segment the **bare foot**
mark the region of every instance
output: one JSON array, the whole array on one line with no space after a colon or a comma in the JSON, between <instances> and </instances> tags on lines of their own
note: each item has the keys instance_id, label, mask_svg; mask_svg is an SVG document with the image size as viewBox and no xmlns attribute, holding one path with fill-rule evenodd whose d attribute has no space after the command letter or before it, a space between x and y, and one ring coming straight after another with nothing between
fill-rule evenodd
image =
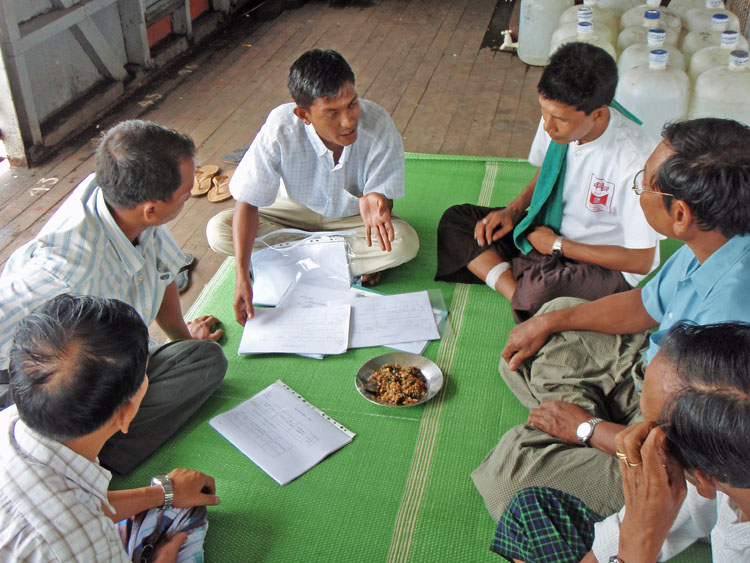
<instances>
[{"instance_id":1,"label":"bare foot","mask_svg":"<svg viewBox=\"0 0 750 563\"><path fill-rule=\"evenodd\" d=\"M382 277L382 272L376 272L368 274L363 274L362 279L362 285L366 285L371 287L377 285L381 281Z\"/></svg>"}]
</instances>

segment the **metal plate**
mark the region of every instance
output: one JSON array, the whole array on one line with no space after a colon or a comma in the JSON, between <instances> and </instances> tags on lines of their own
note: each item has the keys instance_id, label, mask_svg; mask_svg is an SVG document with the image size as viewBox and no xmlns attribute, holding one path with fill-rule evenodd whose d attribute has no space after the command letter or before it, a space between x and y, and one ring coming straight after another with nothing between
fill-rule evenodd
<instances>
[{"instance_id":1,"label":"metal plate","mask_svg":"<svg viewBox=\"0 0 750 563\"><path fill-rule=\"evenodd\" d=\"M355 383L357 389L364 398L373 403L381 406L401 408L415 406L427 402L439 392L443 385L443 375L439 367L432 361L420 355L403 352L396 352L383 355L374 358L365 363L356 374ZM427 392L418 402L407 405L390 405L378 402L372 393L365 389L365 384L372 375L384 364L399 364L403 367L415 366L420 369L427 382Z\"/></svg>"}]
</instances>

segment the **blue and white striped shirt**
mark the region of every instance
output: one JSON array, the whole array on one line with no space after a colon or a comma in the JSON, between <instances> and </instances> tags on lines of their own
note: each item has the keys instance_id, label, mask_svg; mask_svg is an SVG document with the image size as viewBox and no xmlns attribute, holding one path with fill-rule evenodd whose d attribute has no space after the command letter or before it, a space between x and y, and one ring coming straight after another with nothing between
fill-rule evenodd
<instances>
[{"instance_id":1,"label":"blue and white striped shirt","mask_svg":"<svg viewBox=\"0 0 750 563\"><path fill-rule=\"evenodd\" d=\"M366 100L359 100L360 110L356 142L345 147L338 163L334 165L332 153L319 138L312 124L307 125L293 113L295 103L285 104L273 109L234 173L230 185L230 191L236 200L259 207L271 205L275 201L282 179L289 198L328 218L341 218L359 215L359 197L374 191L390 199L404 197L404 153L403 142L390 116L382 107Z\"/></svg>"},{"instance_id":2,"label":"blue and white striped shirt","mask_svg":"<svg viewBox=\"0 0 750 563\"><path fill-rule=\"evenodd\" d=\"M137 310L147 325L153 321L159 311L165 290L186 259L166 225L147 228L139 237L138 244L134 246L118 226L106 205L101 190L97 187L94 174L91 174L76 188L45 225L37 236L12 254L0 276L0 369L8 369L8 355L16 325L30 312L52 297L64 293L87 295L118 299L131 305Z\"/></svg>"}]
</instances>

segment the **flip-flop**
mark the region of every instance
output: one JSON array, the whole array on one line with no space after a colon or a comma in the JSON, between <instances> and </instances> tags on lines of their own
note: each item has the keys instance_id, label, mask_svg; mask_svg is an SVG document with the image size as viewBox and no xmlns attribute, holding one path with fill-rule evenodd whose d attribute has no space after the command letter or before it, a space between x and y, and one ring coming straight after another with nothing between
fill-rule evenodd
<instances>
[{"instance_id":1,"label":"flip-flop","mask_svg":"<svg viewBox=\"0 0 750 563\"><path fill-rule=\"evenodd\" d=\"M195 174L195 180L194 185L191 191L191 197L199 197L205 195L210 189L212 185L212 178L216 176L219 171L219 167L215 165L205 165L196 169Z\"/></svg>"},{"instance_id":2,"label":"flip-flop","mask_svg":"<svg viewBox=\"0 0 750 563\"><path fill-rule=\"evenodd\" d=\"M213 184L207 195L209 201L218 203L230 199L232 196L229 187L229 183L234 171L230 171L225 174L213 177L212 182Z\"/></svg>"},{"instance_id":3,"label":"flip-flop","mask_svg":"<svg viewBox=\"0 0 750 563\"><path fill-rule=\"evenodd\" d=\"M188 288L190 279L189 276L190 271L194 265L195 259L194 255L187 253L185 255L186 258L185 263L180 269L175 279L177 286L179 292L182 293Z\"/></svg>"}]
</instances>

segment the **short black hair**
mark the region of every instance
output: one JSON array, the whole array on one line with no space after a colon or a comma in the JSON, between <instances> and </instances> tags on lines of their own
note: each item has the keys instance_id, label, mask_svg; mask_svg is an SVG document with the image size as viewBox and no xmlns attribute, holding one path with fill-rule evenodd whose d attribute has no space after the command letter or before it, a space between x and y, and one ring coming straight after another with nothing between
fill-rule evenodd
<instances>
[{"instance_id":1,"label":"short black hair","mask_svg":"<svg viewBox=\"0 0 750 563\"><path fill-rule=\"evenodd\" d=\"M290 94L297 105L308 110L316 99L321 98L332 99L336 97L342 86L349 82L355 84L354 72L341 54L333 50L312 49L302 54L290 67L287 83Z\"/></svg>"},{"instance_id":2,"label":"short black hair","mask_svg":"<svg viewBox=\"0 0 750 563\"><path fill-rule=\"evenodd\" d=\"M45 436L61 441L82 437L98 429L132 398L143 383L148 353L148 331L143 321L134 308L120 300L62 294L48 301L21 321L17 326L10 351L10 389L21 418L28 427Z\"/></svg>"},{"instance_id":3,"label":"short black hair","mask_svg":"<svg viewBox=\"0 0 750 563\"><path fill-rule=\"evenodd\" d=\"M106 131L97 148L96 181L101 188L106 202L116 208L126 210L146 201L157 200L165 201L169 200L182 183L180 168L182 161L194 157L195 145L188 136L152 122L137 120L127 120Z\"/></svg>"},{"instance_id":4,"label":"short black hair","mask_svg":"<svg viewBox=\"0 0 750 563\"><path fill-rule=\"evenodd\" d=\"M591 44L580 42L570 42L559 47L552 55L540 78L537 88L539 94L548 99L572 107L589 115L597 108L609 105L614 97L618 79L617 65L612 57L603 49Z\"/></svg>"},{"instance_id":5,"label":"short black hair","mask_svg":"<svg viewBox=\"0 0 750 563\"><path fill-rule=\"evenodd\" d=\"M667 124L662 131L663 140L674 152L660 167L654 177L654 189L670 194L675 197L661 196L666 208L670 209L674 198L685 201L696 216L699 229L706 231L718 230L727 238L750 233L750 127L733 120L714 118L702 118L688 121L681 121Z\"/></svg>"},{"instance_id":6,"label":"short black hair","mask_svg":"<svg viewBox=\"0 0 750 563\"><path fill-rule=\"evenodd\" d=\"M733 322L699 325L683 321L671 327L664 339L660 351L674 367L680 382L680 389L666 404L660 418L666 434L669 451L687 471L697 469L732 487L750 488L750 467L747 463L747 453L750 449L750 324Z\"/></svg>"}]
</instances>

